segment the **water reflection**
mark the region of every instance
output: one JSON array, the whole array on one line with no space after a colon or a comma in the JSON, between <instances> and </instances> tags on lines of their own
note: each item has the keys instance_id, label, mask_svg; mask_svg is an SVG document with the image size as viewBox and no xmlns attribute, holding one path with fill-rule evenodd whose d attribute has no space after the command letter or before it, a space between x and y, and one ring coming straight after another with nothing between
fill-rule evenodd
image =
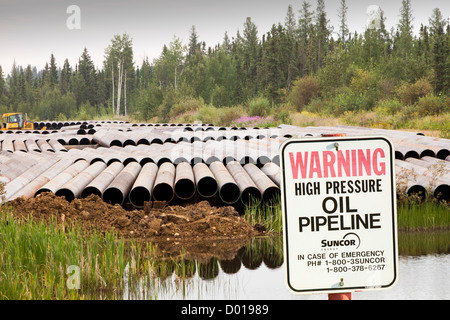
<instances>
[{"instance_id":1,"label":"water reflection","mask_svg":"<svg viewBox=\"0 0 450 320\"><path fill-rule=\"evenodd\" d=\"M281 236L268 237L252 239L237 249L236 245L228 247L235 249L226 250L218 249L214 255L190 251L174 257L155 258L151 260L152 267L147 274L138 279L131 280L127 279L126 286L121 299L234 299L327 299L327 295L296 296L289 292L285 284L285 271L283 267L283 240ZM429 299L450 298L450 289L439 288L447 281L446 287L450 288L449 280L436 281L437 276L440 280L444 274L448 272L448 264L450 260L450 231L433 233L400 233L399 238L399 252L400 256L399 271L400 282L392 289L372 292L354 293L354 299L404 299L415 298L406 294L417 287L417 277L419 273L422 280L421 297ZM221 246L216 243L213 247ZM439 290L439 294L432 293Z\"/></svg>"},{"instance_id":2,"label":"water reflection","mask_svg":"<svg viewBox=\"0 0 450 320\"><path fill-rule=\"evenodd\" d=\"M125 274L125 287L123 299L214 299L214 291L226 288L230 292L237 292L241 289L238 278L234 277L245 270L250 271L259 269L263 266L267 270L279 269L283 263L283 245L281 236L272 237L254 238L248 241L241 247L232 251L223 252L223 248L217 251L216 256L212 255L206 256L204 252L186 251L176 257L164 255L160 257L154 257L146 262L152 265L147 269L147 273L138 279L130 279L129 275ZM221 292L219 298L223 299ZM215 247L220 246L217 242Z\"/></svg>"}]
</instances>

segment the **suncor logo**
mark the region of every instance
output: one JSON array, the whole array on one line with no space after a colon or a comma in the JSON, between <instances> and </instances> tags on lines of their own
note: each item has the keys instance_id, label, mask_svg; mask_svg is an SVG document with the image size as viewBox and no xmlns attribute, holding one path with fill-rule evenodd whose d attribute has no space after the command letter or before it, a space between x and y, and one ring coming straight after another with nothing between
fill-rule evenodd
<instances>
[{"instance_id":1,"label":"suncor logo","mask_svg":"<svg viewBox=\"0 0 450 320\"><path fill-rule=\"evenodd\" d=\"M360 245L360 239L358 235L354 233L347 233L342 239L338 240L329 240L325 239L321 240L321 247L323 248L336 247L348 247L352 246L357 248L355 249L358 249Z\"/></svg>"}]
</instances>

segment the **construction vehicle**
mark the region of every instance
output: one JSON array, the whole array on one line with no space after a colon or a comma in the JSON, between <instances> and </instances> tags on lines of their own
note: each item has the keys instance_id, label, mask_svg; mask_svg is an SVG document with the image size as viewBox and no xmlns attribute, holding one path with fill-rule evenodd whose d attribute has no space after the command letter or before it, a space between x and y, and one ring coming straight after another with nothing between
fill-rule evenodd
<instances>
[{"instance_id":1,"label":"construction vehicle","mask_svg":"<svg viewBox=\"0 0 450 320\"><path fill-rule=\"evenodd\" d=\"M27 119L27 114L25 114L25 120L24 118L24 114L22 113L6 113L4 114L3 115L3 119L7 121L6 122L2 128L2 130L34 130L34 123L32 122L28 122Z\"/></svg>"}]
</instances>

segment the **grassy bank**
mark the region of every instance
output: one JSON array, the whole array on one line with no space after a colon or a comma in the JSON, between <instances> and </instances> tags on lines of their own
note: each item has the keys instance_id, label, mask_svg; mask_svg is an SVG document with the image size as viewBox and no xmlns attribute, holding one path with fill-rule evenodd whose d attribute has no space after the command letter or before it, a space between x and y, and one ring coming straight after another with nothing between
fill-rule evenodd
<instances>
[{"instance_id":1,"label":"grassy bank","mask_svg":"<svg viewBox=\"0 0 450 320\"><path fill-rule=\"evenodd\" d=\"M427 231L450 230L450 208L448 204L432 200L423 202L420 202L414 198L402 198L397 205L398 229L401 231ZM268 233L273 233L282 232L283 228L281 205L273 206L261 205L254 207L248 207L245 211L245 216L250 223L254 224L258 223L264 226Z\"/></svg>"},{"instance_id":2,"label":"grassy bank","mask_svg":"<svg viewBox=\"0 0 450 320\"><path fill-rule=\"evenodd\" d=\"M101 233L94 230L88 233L76 224L59 224L55 221L43 222L31 217L27 219L17 219L10 208L4 207L0 209L0 300L12 299L16 300L79 299L123 299L125 293L130 298L134 295L148 299L157 299L161 285L174 271L180 284L191 276L196 267L192 261L184 260L182 252L178 258L162 258L156 256L154 244L135 241L126 241L113 232ZM420 203L412 202L399 202L398 211L398 223L400 231L432 231L450 230L450 214L448 206L435 202ZM244 216L253 224L258 223L265 226L268 234L278 235L282 230L282 214L280 205L270 206L265 205L248 209ZM400 232L400 237L406 234L415 234L410 232ZM277 263L281 256L276 255ZM424 235L429 232L419 232Z\"/></svg>"}]
</instances>

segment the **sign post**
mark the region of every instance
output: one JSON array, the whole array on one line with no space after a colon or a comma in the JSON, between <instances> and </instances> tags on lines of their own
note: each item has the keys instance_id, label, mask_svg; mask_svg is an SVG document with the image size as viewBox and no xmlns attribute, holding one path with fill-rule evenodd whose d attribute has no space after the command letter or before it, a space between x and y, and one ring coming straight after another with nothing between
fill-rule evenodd
<instances>
[{"instance_id":1,"label":"sign post","mask_svg":"<svg viewBox=\"0 0 450 320\"><path fill-rule=\"evenodd\" d=\"M290 290L297 294L325 293L334 294L368 290L385 289L395 285L398 275L397 229L394 152L393 145L388 138L375 136L339 137L292 139L283 143L280 148L281 181L284 240L284 254L287 284Z\"/></svg>"}]
</instances>

